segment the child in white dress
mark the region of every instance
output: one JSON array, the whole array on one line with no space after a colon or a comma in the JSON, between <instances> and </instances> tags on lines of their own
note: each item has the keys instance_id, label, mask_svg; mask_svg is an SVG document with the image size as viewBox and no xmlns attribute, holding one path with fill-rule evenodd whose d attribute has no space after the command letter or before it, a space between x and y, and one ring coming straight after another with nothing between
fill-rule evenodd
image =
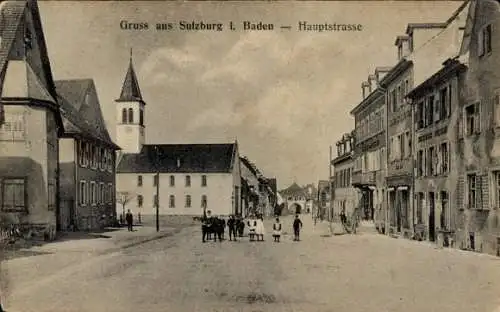
<instances>
[{"instance_id":1,"label":"child in white dress","mask_svg":"<svg viewBox=\"0 0 500 312\"><path fill-rule=\"evenodd\" d=\"M265 228L264 227L263 218L260 214L256 221L256 230L257 240L260 241L264 241Z\"/></svg>"},{"instance_id":2,"label":"child in white dress","mask_svg":"<svg viewBox=\"0 0 500 312\"><path fill-rule=\"evenodd\" d=\"M247 222L247 224L249 232L249 239L250 241L254 241L254 238L256 234L257 223L254 217L252 216Z\"/></svg>"},{"instance_id":3,"label":"child in white dress","mask_svg":"<svg viewBox=\"0 0 500 312\"><path fill-rule=\"evenodd\" d=\"M281 232L282 226L280 222L279 218L276 218L276 220L274 224L273 225L273 232L274 242L280 242Z\"/></svg>"}]
</instances>

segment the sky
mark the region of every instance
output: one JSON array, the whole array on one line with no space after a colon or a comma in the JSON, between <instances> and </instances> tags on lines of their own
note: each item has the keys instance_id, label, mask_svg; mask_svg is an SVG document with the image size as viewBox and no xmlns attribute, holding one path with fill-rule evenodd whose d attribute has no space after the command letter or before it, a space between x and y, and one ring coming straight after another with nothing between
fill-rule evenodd
<instances>
[{"instance_id":1,"label":"sky","mask_svg":"<svg viewBox=\"0 0 500 312\"><path fill-rule=\"evenodd\" d=\"M115 139L117 113L114 101L119 96L132 48L134 64L145 103L146 143L222 143L238 141L241 154L250 158L266 176L277 178L279 188L284 188L294 182L301 184L318 183L318 179L329 179L329 149L343 134L353 129L355 123L349 113L362 99L361 84L377 66L394 66L396 61L395 37L403 34L409 22L444 22L461 3L456 1L288 2L160 2L151 1L93 2L39 1L39 6L54 79L94 78L103 113L111 136ZM220 32L170 30L154 31L155 23L177 23L182 20L225 23L226 29ZM361 32L298 32L298 22L363 24ZM275 24L275 31L231 31L227 29L230 20L238 27L245 20ZM120 21L149 23L150 29L145 31L120 29ZM279 25L292 25L292 30L280 30Z\"/></svg>"}]
</instances>

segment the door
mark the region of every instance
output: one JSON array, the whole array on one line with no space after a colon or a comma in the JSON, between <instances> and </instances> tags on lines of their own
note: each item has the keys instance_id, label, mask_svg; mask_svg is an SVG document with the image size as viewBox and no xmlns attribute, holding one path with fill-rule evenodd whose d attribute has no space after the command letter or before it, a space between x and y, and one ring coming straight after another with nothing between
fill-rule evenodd
<instances>
[{"instance_id":1,"label":"door","mask_svg":"<svg viewBox=\"0 0 500 312\"><path fill-rule=\"evenodd\" d=\"M401 193L401 191L396 191L396 224L397 230L396 228L397 233L400 233L401 231L402 216L401 212L402 208Z\"/></svg>"},{"instance_id":2,"label":"door","mask_svg":"<svg viewBox=\"0 0 500 312\"><path fill-rule=\"evenodd\" d=\"M429 194L429 218L428 222L429 226L429 240L433 242L435 241L435 194L431 191Z\"/></svg>"}]
</instances>

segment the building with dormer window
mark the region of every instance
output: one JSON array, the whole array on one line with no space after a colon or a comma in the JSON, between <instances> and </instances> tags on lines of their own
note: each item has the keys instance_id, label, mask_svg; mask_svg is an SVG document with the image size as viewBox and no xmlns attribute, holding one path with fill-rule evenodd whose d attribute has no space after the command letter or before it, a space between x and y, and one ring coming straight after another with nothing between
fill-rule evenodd
<instances>
[{"instance_id":1,"label":"building with dormer window","mask_svg":"<svg viewBox=\"0 0 500 312\"><path fill-rule=\"evenodd\" d=\"M115 207L115 152L119 148L111 139L106 127L102 114L96 89L92 79L79 79L55 81L65 130L59 141L60 147L59 153L60 163L60 199L59 218L62 230L73 229L87 230L98 229L111 224L116 220Z\"/></svg>"}]
</instances>

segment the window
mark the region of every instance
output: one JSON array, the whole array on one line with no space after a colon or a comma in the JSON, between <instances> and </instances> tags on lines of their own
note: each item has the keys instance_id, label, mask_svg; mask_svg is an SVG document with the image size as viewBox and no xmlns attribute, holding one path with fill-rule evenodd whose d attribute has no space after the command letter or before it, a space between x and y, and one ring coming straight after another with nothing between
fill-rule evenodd
<instances>
[{"instance_id":1,"label":"window","mask_svg":"<svg viewBox=\"0 0 500 312\"><path fill-rule=\"evenodd\" d=\"M202 187L206 187L207 185L207 177L206 175L202 175L201 185Z\"/></svg>"},{"instance_id":2,"label":"window","mask_svg":"<svg viewBox=\"0 0 500 312\"><path fill-rule=\"evenodd\" d=\"M448 143L442 143L440 146L440 162L441 166L440 171L442 173L447 173L449 170L449 156Z\"/></svg>"},{"instance_id":3,"label":"window","mask_svg":"<svg viewBox=\"0 0 500 312\"><path fill-rule=\"evenodd\" d=\"M171 208L175 208L175 197L174 195L170 195L169 198L169 207Z\"/></svg>"},{"instance_id":4,"label":"window","mask_svg":"<svg viewBox=\"0 0 500 312\"><path fill-rule=\"evenodd\" d=\"M86 181L80 181L79 196L79 202L82 206L86 205L87 200L86 199Z\"/></svg>"},{"instance_id":5,"label":"window","mask_svg":"<svg viewBox=\"0 0 500 312\"><path fill-rule=\"evenodd\" d=\"M207 202L207 197L206 195L202 195L201 200L201 206L202 208L206 208L208 207Z\"/></svg>"},{"instance_id":6,"label":"window","mask_svg":"<svg viewBox=\"0 0 500 312\"><path fill-rule=\"evenodd\" d=\"M407 150L406 153L406 157L410 157L412 154L412 140L411 135L409 131L408 130L405 134L406 140L406 146Z\"/></svg>"},{"instance_id":7,"label":"window","mask_svg":"<svg viewBox=\"0 0 500 312\"><path fill-rule=\"evenodd\" d=\"M102 181L99 186L100 190L100 195L99 202L100 204L104 204L106 202L105 189L105 185Z\"/></svg>"},{"instance_id":8,"label":"window","mask_svg":"<svg viewBox=\"0 0 500 312\"><path fill-rule=\"evenodd\" d=\"M171 187L175 186L175 176L171 175L170 178L170 185Z\"/></svg>"},{"instance_id":9,"label":"window","mask_svg":"<svg viewBox=\"0 0 500 312\"><path fill-rule=\"evenodd\" d=\"M139 114L140 112L139 118L140 116L139 123L142 127L144 124L144 113L143 109L140 109Z\"/></svg>"},{"instance_id":10,"label":"window","mask_svg":"<svg viewBox=\"0 0 500 312\"><path fill-rule=\"evenodd\" d=\"M142 207L143 205L143 195L137 195L137 205L138 207Z\"/></svg>"},{"instance_id":11,"label":"window","mask_svg":"<svg viewBox=\"0 0 500 312\"><path fill-rule=\"evenodd\" d=\"M500 171L495 171L494 173L493 171L494 195L494 207L496 208L500 208Z\"/></svg>"},{"instance_id":12,"label":"window","mask_svg":"<svg viewBox=\"0 0 500 312\"><path fill-rule=\"evenodd\" d=\"M427 151L426 164L427 166L426 175L433 175L434 173L434 166L433 159L434 151L434 147L430 147Z\"/></svg>"},{"instance_id":13,"label":"window","mask_svg":"<svg viewBox=\"0 0 500 312\"><path fill-rule=\"evenodd\" d=\"M474 104L468 105L465 109L466 136L467 135L471 135L480 133L480 103L476 103Z\"/></svg>"},{"instance_id":14,"label":"window","mask_svg":"<svg viewBox=\"0 0 500 312\"><path fill-rule=\"evenodd\" d=\"M500 127L500 91L497 91L493 99L495 116L494 122L495 120L495 125L496 127Z\"/></svg>"},{"instance_id":15,"label":"window","mask_svg":"<svg viewBox=\"0 0 500 312\"><path fill-rule=\"evenodd\" d=\"M190 208L191 206L191 197L190 195L186 195L185 202L185 206L186 208Z\"/></svg>"},{"instance_id":16,"label":"window","mask_svg":"<svg viewBox=\"0 0 500 312\"><path fill-rule=\"evenodd\" d=\"M127 110L128 109L124 108L122 110L122 123L125 124L126 124L128 120L127 115Z\"/></svg>"},{"instance_id":17,"label":"window","mask_svg":"<svg viewBox=\"0 0 500 312\"><path fill-rule=\"evenodd\" d=\"M416 128L417 130L423 128L424 126L424 101L420 101L417 105L416 118Z\"/></svg>"},{"instance_id":18,"label":"window","mask_svg":"<svg viewBox=\"0 0 500 312\"><path fill-rule=\"evenodd\" d=\"M153 186L158 186L159 184L159 177L158 175L154 175L153 178Z\"/></svg>"},{"instance_id":19,"label":"window","mask_svg":"<svg viewBox=\"0 0 500 312\"><path fill-rule=\"evenodd\" d=\"M485 26L479 31L478 36L478 54L480 57L485 55L491 52L492 50L491 42L492 36L492 29L491 24Z\"/></svg>"},{"instance_id":20,"label":"window","mask_svg":"<svg viewBox=\"0 0 500 312\"><path fill-rule=\"evenodd\" d=\"M134 121L133 110L134 109L130 108L128 110L128 123L133 123Z\"/></svg>"},{"instance_id":21,"label":"window","mask_svg":"<svg viewBox=\"0 0 500 312\"><path fill-rule=\"evenodd\" d=\"M137 186L142 187L143 183L143 179L142 175L139 175L137 178Z\"/></svg>"},{"instance_id":22,"label":"window","mask_svg":"<svg viewBox=\"0 0 500 312\"><path fill-rule=\"evenodd\" d=\"M185 185L186 187L190 187L191 185L191 178L190 176L186 176L185 179Z\"/></svg>"},{"instance_id":23,"label":"window","mask_svg":"<svg viewBox=\"0 0 500 312\"><path fill-rule=\"evenodd\" d=\"M449 116L449 112L448 111L449 105L448 100L449 102L448 95L448 88L444 88L440 90L439 95L439 112L438 116L439 116L438 120L442 120L448 117Z\"/></svg>"},{"instance_id":24,"label":"window","mask_svg":"<svg viewBox=\"0 0 500 312\"><path fill-rule=\"evenodd\" d=\"M4 114L4 124L0 126L0 141L25 141L25 119L23 114Z\"/></svg>"},{"instance_id":25,"label":"window","mask_svg":"<svg viewBox=\"0 0 500 312\"><path fill-rule=\"evenodd\" d=\"M468 174L467 177L467 187L468 195L467 193L468 203L468 208L470 209L474 209L478 207L477 202L478 198L477 189L477 178L476 174Z\"/></svg>"},{"instance_id":26,"label":"window","mask_svg":"<svg viewBox=\"0 0 500 312\"><path fill-rule=\"evenodd\" d=\"M448 193L445 191L441 191L440 193L441 205L440 224L441 229L448 229L449 219L449 206Z\"/></svg>"},{"instance_id":27,"label":"window","mask_svg":"<svg viewBox=\"0 0 500 312\"><path fill-rule=\"evenodd\" d=\"M424 172L423 159L423 150L419 150L417 154L417 177L419 177L423 176Z\"/></svg>"},{"instance_id":28,"label":"window","mask_svg":"<svg viewBox=\"0 0 500 312\"><path fill-rule=\"evenodd\" d=\"M400 60L403 56L403 49L402 45L399 45L398 48L398 60Z\"/></svg>"},{"instance_id":29,"label":"window","mask_svg":"<svg viewBox=\"0 0 500 312\"><path fill-rule=\"evenodd\" d=\"M2 210L8 212L19 212L26 211L26 183L24 178L9 178L3 180L2 185Z\"/></svg>"},{"instance_id":30,"label":"window","mask_svg":"<svg viewBox=\"0 0 500 312\"><path fill-rule=\"evenodd\" d=\"M391 101L392 106L392 110L393 112L397 110L397 98L396 91L395 89L391 91L390 99Z\"/></svg>"},{"instance_id":31,"label":"window","mask_svg":"<svg viewBox=\"0 0 500 312\"><path fill-rule=\"evenodd\" d=\"M108 183L108 203L111 204L113 203L114 195L114 188L112 183Z\"/></svg>"},{"instance_id":32,"label":"window","mask_svg":"<svg viewBox=\"0 0 500 312\"><path fill-rule=\"evenodd\" d=\"M435 99L434 95L430 95L432 96L429 96L427 102L427 106L426 110L427 116L426 126L433 124L434 120L434 109L435 111L434 105Z\"/></svg>"},{"instance_id":33,"label":"window","mask_svg":"<svg viewBox=\"0 0 500 312\"><path fill-rule=\"evenodd\" d=\"M91 181L91 194L90 198L91 200L91 204L94 205L96 204L97 196L97 186L95 182L93 181Z\"/></svg>"}]
</instances>

